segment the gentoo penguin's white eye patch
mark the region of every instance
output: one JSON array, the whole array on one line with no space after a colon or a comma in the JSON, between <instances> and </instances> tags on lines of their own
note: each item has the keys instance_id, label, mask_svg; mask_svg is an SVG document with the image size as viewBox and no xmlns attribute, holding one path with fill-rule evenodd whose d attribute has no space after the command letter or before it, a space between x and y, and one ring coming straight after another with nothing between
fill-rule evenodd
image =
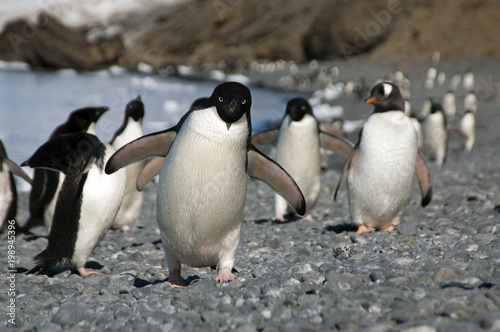
<instances>
[{"instance_id":1,"label":"gentoo penguin's white eye patch","mask_svg":"<svg viewBox=\"0 0 500 332\"><path fill-rule=\"evenodd\" d=\"M221 97L218 98L219 102L223 102L223 98Z\"/></svg>"},{"instance_id":2,"label":"gentoo penguin's white eye patch","mask_svg":"<svg viewBox=\"0 0 500 332\"><path fill-rule=\"evenodd\" d=\"M241 103L243 106L246 102L246 99L242 99Z\"/></svg>"},{"instance_id":3,"label":"gentoo penguin's white eye patch","mask_svg":"<svg viewBox=\"0 0 500 332\"><path fill-rule=\"evenodd\" d=\"M384 92L384 96L389 96L392 91L393 88L392 85L388 84L383 84Z\"/></svg>"}]
</instances>

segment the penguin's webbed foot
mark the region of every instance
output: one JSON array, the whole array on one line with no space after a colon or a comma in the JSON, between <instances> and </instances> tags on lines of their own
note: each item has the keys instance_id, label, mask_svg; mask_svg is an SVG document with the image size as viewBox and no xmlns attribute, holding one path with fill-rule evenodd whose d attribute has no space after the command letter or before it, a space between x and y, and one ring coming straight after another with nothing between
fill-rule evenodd
<instances>
[{"instance_id":1,"label":"penguin's webbed foot","mask_svg":"<svg viewBox=\"0 0 500 332\"><path fill-rule=\"evenodd\" d=\"M283 214L276 214L275 216L271 218L271 221L281 223L285 222L285 218Z\"/></svg>"},{"instance_id":2,"label":"penguin's webbed foot","mask_svg":"<svg viewBox=\"0 0 500 332\"><path fill-rule=\"evenodd\" d=\"M215 279L216 282L220 282L221 284L226 281L227 282L234 280L237 277L230 271L232 270L228 267L226 266L222 268L221 268L219 272L219 273Z\"/></svg>"},{"instance_id":3,"label":"penguin's webbed foot","mask_svg":"<svg viewBox=\"0 0 500 332\"><path fill-rule=\"evenodd\" d=\"M371 232L375 230L375 228L370 226L366 226L365 224L360 224L362 225L359 225L357 230L356 233L358 234L362 234Z\"/></svg>"},{"instance_id":4,"label":"penguin's webbed foot","mask_svg":"<svg viewBox=\"0 0 500 332\"><path fill-rule=\"evenodd\" d=\"M81 277L86 277L97 274L101 273L100 271L96 270L87 270L85 267L81 266L83 267L78 267L77 270Z\"/></svg>"},{"instance_id":5,"label":"penguin's webbed foot","mask_svg":"<svg viewBox=\"0 0 500 332\"><path fill-rule=\"evenodd\" d=\"M188 286L188 285L181 276L180 271L179 269L173 269L175 270L171 270L167 281L170 285L171 287L175 288L180 287L184 287Z\"/></svg>"},{"instance_id":6,"label":"penguin's webbed foot","mask_svg":"<svg viewBox=\"0 0 500 332\"><path fill-rule=\"evenodd\" d=\"M311 215L313 214L307 213L302 219L302 221L309 222L315 222L315 220L313 216Z\"/></svg>"}]
</instances>

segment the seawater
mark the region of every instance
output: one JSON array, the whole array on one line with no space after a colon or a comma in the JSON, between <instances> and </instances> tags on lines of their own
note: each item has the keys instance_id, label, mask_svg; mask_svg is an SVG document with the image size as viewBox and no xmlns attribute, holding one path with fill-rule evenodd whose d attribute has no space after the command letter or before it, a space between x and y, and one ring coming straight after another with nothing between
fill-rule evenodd
<instances>
[{"instance_id":1,"label":"seawater","mask_svg":"<svg viewBox=\"0 0 500 332\"><path fill-rule=\"evenodd\" d=\"M176 124L196 98L209 96L219 82L186 79L168 76L151 75L135 72L122 71L118 74L107 71L87 73L77 73L71 70L65 70L54 72L15 70L0 70L0 137L6 148L9 158L19 164L26 160L38 147L46 141L53 130L60 124L66 121L68 114L75 109L88 106L107 106L111 109L101 117L96 128L97 136L108 142L123 120L125 105L139 94L145 105L145 114L143 129L145 134L166 129ZM295 95L249 85L252 95L252 122L254 129L264 128L270 122L279 120L283 114L287 100ZM29 190L29 186L17 180L20 190ZM33 172L30 168L24 168L29 175Z\"/></svg>"}]
</instances>

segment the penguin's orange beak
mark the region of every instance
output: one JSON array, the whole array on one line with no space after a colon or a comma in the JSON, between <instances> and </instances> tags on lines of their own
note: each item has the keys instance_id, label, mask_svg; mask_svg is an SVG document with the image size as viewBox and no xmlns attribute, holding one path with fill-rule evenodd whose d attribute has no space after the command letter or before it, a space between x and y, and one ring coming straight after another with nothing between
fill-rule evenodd
<instances>
[{"instance_id":1,"label":"penguin's orange beak","mask_svg":"<svg viewBox=\"0 0 500 332\"><path fill-rule=\"evenodd\" d=\"M367 104L371 104L377 101L379 99L376 97L373 97L369 98L365 101Z\"/></svg>"}]
</instances>

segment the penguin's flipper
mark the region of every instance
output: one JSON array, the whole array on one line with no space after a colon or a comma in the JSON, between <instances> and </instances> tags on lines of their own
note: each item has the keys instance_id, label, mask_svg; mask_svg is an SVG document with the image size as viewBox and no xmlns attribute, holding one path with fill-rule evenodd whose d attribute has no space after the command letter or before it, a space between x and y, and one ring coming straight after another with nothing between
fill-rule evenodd
<instances>
[{"instance_id":1,"label":"penguin's flipper","mask_svg":"<svg viewBox=\"0 0 500 332\"><path fill-rule=\"evenodd\" d=\"M142 160L153 157L166 157L177 134L176 127L164 131L158 132L143 136L125 145L112 155L106 165L105 172L108 174L112 174L121 168Z\"/></svg>"},{"instance_id":2,"label":"penguin's flipper","mask_svg":"<svg viewBox=\"0 0 500 332\"><path fill-rule=\"evenodd\" d=\"M138 176L136 182L136 187L138 191L142 191L149 182L160 172L166 157L155 157L148 162L141 171Z\"/></svg>"},{"instance_id":3,"label":"penguin's flipper","mask_svg":"<svg viewBox=\"0 0 500 332\"><path fill-rule=\"evenodd\" d=\"M419 184L422 196L421 205L424 207L430 203L432 199L432 187L429 169L428 168L423 157L420 152L417 154L416 167L416 174Z\"/></svg>"},{"instance_id":4,"label":"penguin's flipper","mask_svg":"<svg viewBox=\"0 0 500 332\"><path fill-rule=\"evenodd\" d=\"M247 172L250 177L257 179L266 183L277 193L282 196L299 215L304 215L306 208L305 200L303 194L294 180L281 166L260 152L252 145L247 152Z\"/></svg>"},{"instance_id":5,"label":"penguin's flipper","mask_svg":"<svg viewBox=\"0 0 500 332\"><path fill-rule=\"evenodd\" d=\"M351 142L346 139L336 135L321 131L320 134L320 143L323 148L339 152L348 157L354 146Z\"/></svg>"},{"instance_id":6,"label":"penguin's flipper","mask_svg":"<svg viewBox=\"0 0 500 332\"><path fill-rule=\"evenodd\" d=\"M15 163L11 160L7 158L3 158L3 161L7 167L8 167L9 171L23 179L29 183L32 184L32 179Z\"/></svg>"},{"instance_id":7,"label":"penguin's flipper","mask_svg":"<svg viewBox=\"0 0 500 332\"><path fill-rule=\"evenodd\" d=\"M319 127L320 131L329 134L339 136L343 136L345 135L345 131L339 128L333 124L321 123L320 122Z\"/></svg>"},{"instance_id":8,"label":"penguin's flipper","mask_svg":"<svg viewBox=\"0 0 500 332\"><path fill-rule=\"evenodd\" d=\"M334 194L334 201L336 200L338 192L342 183L344 177L350 166L352 162L356 157L359 149L359 142L358 142L349 155L345 163L341 174L338 181Z\"/></svg>"},{"instance_id":9,"label":"penguin's flipper","mask_svg":"<svg viewBox=\"0 0 500 332\"><path fill-rule=\"evenodd\" d=\"M279 134L279 128L275 129L267 130L259 132L253 134L251 140L253 145L274 144L276 144L278 140Z\"/></svg>"}]
</instances>

